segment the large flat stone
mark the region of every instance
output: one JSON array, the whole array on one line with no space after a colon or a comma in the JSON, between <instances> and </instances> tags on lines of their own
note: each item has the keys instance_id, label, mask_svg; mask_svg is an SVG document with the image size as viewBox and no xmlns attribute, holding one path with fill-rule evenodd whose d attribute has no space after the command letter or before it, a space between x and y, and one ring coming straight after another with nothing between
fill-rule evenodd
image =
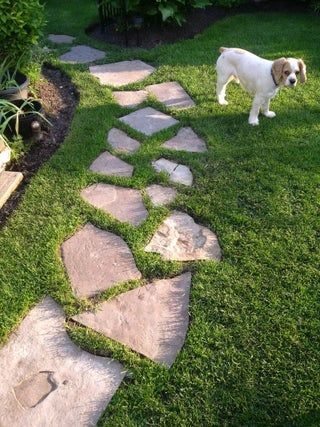
<instances>
[{"instance_id":1,"label":"large flat stone","mask_svg":"<svg viewBox=\"0 0 320 427\"><path fill-rule=\"evenodd\" d=\"M191 186L193 181L193 176L189 167L182 165L176 163L163 158L161 158L156 161L152 162L152 165L157 172L164 172L168 174L171 182L177 183L188 186Z\"/></svg>"},{"instance_id":2,"label":"large flat stone","mask_svg":"<svg viewBox=\"0 0 320 427\"><path fill-rule=\"evenodd\" d=\"M198 136L189 126L184 128L180 129L176 136L165 142L162 146L169 149L174 150L180 151L195 152L203 152L207 151L206 145L204 141L200 138Z\"/></svg>"},{"instance_id":3,"label":"large flat stone","mask_svg":"<svg viewBox=\"0 0 320 427\"><path fill-rule=\"evenodd\" d=\"M140 90L138 91L117 91L113 92L113 94L118 104L123 107L128 108L133 108L137 106L146 100L148 96L148 92L144 90Z\"/></svg>"},{"instance_id":4,"label":"large flat stone","mask_svg":"<svg viewBox=\"0 0 320 427\"><path fill-rule=\"evenodd\" d=\"M180 122L170 116L158 111L151 107L146 107L121 118L119 120L128 125L134 129L148 136L150 136L157 132L170 127Z\"/></svg>"},{"instance_id":5,"label":"large flat stone","mask_svg":"<svg viewBox=\"0 0 320 427\"><path fill-rule=\"evenodd\" d=\"M124 376L123 368L119 363L108 358L96 356L81 350L69 338L64 327L64 316L62 310L50 297L47 297L30 312L10 338L8 342L0 351L0 375L1 379L0 392L0 424L4 427L51 426L76 427L86 427L96 425L99 418L119 386Z\"/></svg>"},{"instance_id":6,"label":"large flat stone","mask_svg":"<svg viewBox=\"0 0 320 427\"><path fill-rule=\"evenodd\" d=\"M5 171L4 171L0 173L0 208L4 205L11 195L15 190L23 179L23 176L21 172Z\"/></svg>"},{"instance_id":7,"label":"large flat stone","mask_svg":"<svg viewBox=\"0 0 320 427\"><path fill-rule=\"evenodd\" d=\"M126 243L118 236L114 234L100 229L89 223L61 245L61 252L62 258L68 274L73 290L78 297L91 297L112 287L129 280L140 279L141 275L136 266L134 259L130 250Z\"/></svg>"},{"instance_id":8,"label":"large flat stone","mask_svg":"<svg viewBox=\"0 0 320 427\"><path fill-rule=\"evenodd\" d=\"M165 187L160 185L155 184L146 188L146 191L151 200L152 204L155 206L161 206L169 204L174 200L178 192L174 189L169 187Z\"/></svg>"},{"instance_id":9,"label":"large flat stone","mask_svg":"<svg viewBox=\"0 0 320 427\"><path fill-rule=\"evenodd\" d=\"M100 309L94 313L88 312L73 317L74 320L99 332L117 341L146 356L157 363L164 364L170 367L174 362L183 345L187 331L189 318L188 313L189 296L191 281L191 273L186 273L172 279L160 280L122 294L101 304Z\"/></svg>"},{"instance_id":10,"label":"large flat stone","mask_svg":"<svg viewBox=\"0 0 320 427\"><path fill-rule=\"evenodd\" d=\"M153 252L161 254L165 260L187 261L196 260L206 260L210 259L221 260L221 251L217 237L214 233L207 228L195 223L192 217L184 213L175 211L162 223L145 249L146 252Z\"/></svg>"},{"instance_id":11,"label":"large flat stone","mask_svg":"<svg viewBox=\"0 0 320 427\"><path fill-rule=\"evenodd\" d=\"M72 44L75 39L76 38L72 36L59 34L60 35L54 34L49 34L48 39L52 42L58 44Z\"/></svg>"},{"instance_id":12,"label":"large flat stone","mask_svg":"<svg viewBox=\"0 0 320 427\"><path fill-rule=\"evenodd\" d=\"M85 189L81 192L81 196L89 203L98 208L103 210L122 222L128 222L133 225L136 226L140 225L148 216L148 212L144 205L140 191L101 183L97 183Z\"/></svg>"},{"instance_id":13,"label":"large flat stone","mask_svg":"<svg viewBox=\"0 0 320 427\"><path fill-rule=\"evenodd\" d=\"M63 62L75 64L89 63L101 59L105 57L106 53L88 46L83 45L73 46L70 51L60 56L59 59Z\"/></svg>"},{"instance_id":14,"label":"large flat stone","mask_svg":"<svg viewBox=\"0 0 320 427\"><path fill-rule=\"evenodd\" d=\"M91 164L90 169L91 171L99 173L110 176L118 176L131 177L133 173L133 166L116 157L112 155L108 151L104 152Z\"/></svg>"},{"instance_id":15,"label":"large flat stone","mask_svg":"<svg viewBox=\"0 0 320 427\"><path fill-rule=\"evenodd\" d=\"M130 61L124 61L115 63L99 65L90 67L90 73L99 79L101 84L115 87L119 87L124 86L128 84L140 81L144 79L148 76L155 71L155 68L139 60L134 60Z\"/></svg>"},{"instance_id":16,"label":"large flat stone","mask_svg":"<svg viewBox=\"0 0 320 427\"><path fill-rule=\"evenodd\" d=\"M112 146L115 151L119 152L128 153L132 153L138 150L140 146L140 143L136 140L130 137L124 132L118 129L114 128L113 128L108 132L107 142Z\"/></svg>"},{"instance_id":17,"label":"large flat stone","mask_svg":"<svg viewBox=\"0 0 320 427\"><path fill-rule=\"evenodd\" d=\"M193 107L195 103L178 82L166 82L164 83L156 84L147 86L146 90L153 94L158 100L168 107L172 107L178 109L183 109Z\"/></svg>"}]
</instances>

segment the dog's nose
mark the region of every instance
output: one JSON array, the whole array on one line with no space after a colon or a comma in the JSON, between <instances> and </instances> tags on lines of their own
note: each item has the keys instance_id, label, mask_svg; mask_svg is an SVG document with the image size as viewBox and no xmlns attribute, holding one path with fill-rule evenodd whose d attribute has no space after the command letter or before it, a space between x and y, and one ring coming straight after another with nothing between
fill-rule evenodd
<instances>
[{"instance_id":1,"label":"dog's nose","mask_svg":"<svg viewBox=\"0 0 320 427\"><path fill-rule=\"evenodd\" d=\"M289 80L290 84L292 84L292 85L296 83L296 79L292 78L290 79Z\"/></svg>"}]
</instances>

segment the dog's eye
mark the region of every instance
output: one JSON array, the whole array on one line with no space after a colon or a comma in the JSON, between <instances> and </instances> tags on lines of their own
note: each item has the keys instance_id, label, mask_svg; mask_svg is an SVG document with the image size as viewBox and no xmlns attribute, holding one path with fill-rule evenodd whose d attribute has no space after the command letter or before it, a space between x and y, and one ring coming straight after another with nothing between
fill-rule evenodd
<instances>
[{"instance_id":1,"label":"dog's eye","mask_svg":"<svg viewBox=\"0 0 320 427\"><path fill-rule=\"evenodd\" d=\"M299 73L299 71L296 71L295 74L298 75Z\"/></svg>"},{"instance_id":2,"label":"dog's eye","mask_svg":"<svg viewBox=\"0 0 320 427\"><path fill-rule=\"evenodd\" d=\"M285 71L284 73L287 77L290 73L289 71Z\"/></svg>"}]
</instances>

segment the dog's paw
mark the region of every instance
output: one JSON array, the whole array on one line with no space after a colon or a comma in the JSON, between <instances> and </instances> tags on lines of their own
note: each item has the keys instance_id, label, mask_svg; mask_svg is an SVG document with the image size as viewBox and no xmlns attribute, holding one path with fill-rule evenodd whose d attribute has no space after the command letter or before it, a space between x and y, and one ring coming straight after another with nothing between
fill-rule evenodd
<instances>
[{"instance_id":1,"label":"dog's paw","mask_svg":"<svg viewBox=\"0 0 320 427\"><path fill-rule=\"evenodd\" d=\"M276 115L276 113L272 111L267 111L269 112L264 113L265 116L269 118L274 118Z\"/></svg>"},{"instance_id":2,"label":"dog's paw","mask_svg":"<svg viewBox=\"0 0 320 427\"><path fill-rule=\"evenodd\" d=\"M228 101L224 100L226 99L222 99L217 101L219 102L218 103L221 105L228 105Z\"/></svg>"},{"instance_id":3,"label":"dog's paw","mask_svg":"<svg viewBox=\"0 0 320 427\"><path fill-rule=\"evenodd\" d=\"M253 126L255 126L259 125L259 121L258 118L254 118L254 119L249 118L249 124Z\"/></svg>"}]
</instances>

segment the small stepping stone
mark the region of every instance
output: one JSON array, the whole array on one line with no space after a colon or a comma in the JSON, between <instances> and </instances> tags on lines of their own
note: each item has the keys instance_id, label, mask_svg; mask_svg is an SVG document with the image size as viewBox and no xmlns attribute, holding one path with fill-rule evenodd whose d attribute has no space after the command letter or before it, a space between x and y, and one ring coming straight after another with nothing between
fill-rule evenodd
<instances>
[{"instance_id":1,"label":"small stepping stone","mask_svg":"<svg viewBox=\"0 0 320 427\"><path fill-rule=\"evenodd\" d=\"M184 128L180 129L177 135L164 143L162 146L163 147L173 150L181 151L194 152L203 152L207 151L206 145L204 141L196 135L196 134L189 126Z\"/></svg>"},{"instance_id":2,"label":"small stepping stone","mask_svg":"<svg viewBox=\"0 0 320 427\"><path fill-rule=\"evenodd\" d=\"M10 161L11 157L11 149L7 146L4 143L1 139L1 134L0 137L0 172L4 170L7 163Z\"/></svg>"},{"instance_id":3,"label":"small stepping stone","mask_svg":"<svg viewBox=\"0 0 320 427\"><path fill-rule=\"evenodd\" d=\"M5 203L16 189L20 183L23 179L23 175L19 172L4 171L0 173L0 209Z\"/></svg>"},{"instance_id":4,"label":"small stepping stone","mask_svg":"<svg viewBox=\"0 0 320 427\"><path fill-rule=\"evenodd\" d=\"M124 132L118 129L114 128L113 128L108 132L107 142L112 146L115 151L119 152L128 153L132 153L138 150L140 146L140 143L136 140L130 137Z\"/></svg>"},{"instance_id":5,"label":"small stepping stone","mask_svg":"<svg viewBox=\"0 0 320 427\"><path fill-rule=\"evenodd\" d=\"M91 164L90 169L91 171L99 173L110 176L116 176L131 177L134 169L132 165L130 165L122 160L112 155L107 151L103 153Z\"/></svg>"},{"instance_id":6,"label":"small stepping stone","mask_svg":"<svg viewBox=\"0 0 320 427\"><path fill-rule=\"evenodd\" d=\"M100 183L91 186L85 189L81 192L81 196L89 203L97 208L101 209L110 214L120 221L123 222L128 222L133 225L136 226L140 225L148 216L148 212L144 206L141 194L139 190L131 189Z\"/></svg>"},{"instance_id":7,"label":"small stepping stone","mask_svg":"<svg viewBox=\"0 0 320 427\"><path fill-rule=\"evenodd\" d=\"M170 367L174 362L184 343L187 331L189 318L188 313L189 295L191 283L191 273L186 273L172 279L160 280L122 294L101 304L100 309L94 313L89 312L74 316L73 320L93 329L112 339L117 341L144 355L157 363Z\"/></svg>"},{"instance_id":8,"label":"small stepping stone","mask_svg":"<svg viewBox=\"0 0 320 427\"><path fill-rule=\"evenodd\" d=\"M134 129L148 136L150 136L164 129L166 129L180 122L170 116L158 111L151 107L146 107L123 117L119 119L119 120L128 125Z\"/></svg>"},{"instance_id":9,"label":"small stepping stone","mask_svg":"<svg viewBox=\"0 0 320 427\"><path fill-rule=\"evenodd\" d=\"M162 223L145 249L146 252L153 252L161 254L164 260L186 261L215 259L217 261L221 259L221 251L217 237L214 233L207 228L195 223L192 217L184 213L175 211Z\"/></svg>"},{"instance_id":10,"label":"small stepping stone","mask_svg":"<svg viewBox=\"0 0 320 427\"><path fill-rule=\"evenodd\" d=\"M73 64L78 64L89 63L101 59L105 57L106 53L88 46L83 45L73 46L70 51L60 56L59 59L63 62Z\"/></svg>"},{"instance_id":11,"label":"small stepping stone","mask_svg":"<svg viewBox=\"0 0 320 427\"><path fill-rule=\"evenodd\" d=\"M169 187L165 187L160 185L155 184L146 188L146 191L151 200L152 204L155 206L161 206L169 204L174 200L178 192L174 189Z\"/></svg>"},{"instance_id":12,"label":"small stepping stone","mask_svg":"<svg viewBox=\"0 0 320 427\"><path fill-rule=\"evenodd\" d=\"M49 34L48 39L52 42L58 44L72 44L75 39L75 37L67 35L63 35Z\"/></svg>"},{"instance_id":13,"label":"small stepping stone","mask_svg":"<svg viewBox=\"0 0 320 427\"><path fill-rule=\"evenodd\" d=\"M161 158L156 161L152 162L152 165L157 172L166 172L169 176L169 180L172 182L182 184L187 186L191 186L193 181L193 176L189 167L182 165L176 163L163 158Z\"/></svg>"},{"instance_id":14,"label":"small stepping stone","mask_svg":"<svg viewBox=\"0 0 320 427\"><path fill-rule=\"evenodd\" d=\"M171 107L178 109L182 109L189 108L195 106L195 103L178 82L166 82L164 83L151 85L146 87L146 90L153 94L159 102L161 102L166 106L170 108Z\"/></svg>"},{"instance_id":15,"label":"small stepping stone","mask_svg":"<svg viewBox=\"0 0 320 427\"><path fill-rule=\"evenodd\" d=\"M155 68L139 60L134 60L130 61L124 61L115 63L99 65L90 67L90 73L99 79L102 85L107 85L115 87L120 87L125 85L143 80L155 71Z\"/></svg>"},{"instance_id":16,"label":"small stepping stone","mask_svg":"<svg viewBox=\"0 0 320 427\"><path fill-rule=\"evenodd\" d=\"M130 250L126 243L118 236L114 234L100 229L88 223L78 232L62 244L61 249L62 258L68 274L73 290L78 297L91 297L108 289L126 281L133 280L141 278L141 274L137 268L134 259Z\"/></svg>"},{"instance_id":17,"label":"small stepping stone","mask_svg":"<svg viewBox=\"0 0 320 427\"><path fill-rule=\"evenodd\" d=\"M61 309L50 297L46 297L42 302L35 306L24 319L18 328L11 336L8 342L0 351L0 374L1 378L0 397L2 403L0 407L0 417L2 426L24 427L29 426L45 426L84 427L96 425L100 417L124 378L124 371L121 364L109 358L92 355L82 350L71 341L64 327L65 318Z\"/></svg>"},{"instance_id":18,"label":"small stepping stone","mask_svg":"<svg viewBox=\"0 0 320 427\"><path fill-rule=\"evenodd\" d=\"M148 96L148 92L144 90L140 90L138 91L117 91L113 92L113 94L118 104L123 107L129 108L133 108L137 106L146 100Z\"/></svg>"}]
</instances>

